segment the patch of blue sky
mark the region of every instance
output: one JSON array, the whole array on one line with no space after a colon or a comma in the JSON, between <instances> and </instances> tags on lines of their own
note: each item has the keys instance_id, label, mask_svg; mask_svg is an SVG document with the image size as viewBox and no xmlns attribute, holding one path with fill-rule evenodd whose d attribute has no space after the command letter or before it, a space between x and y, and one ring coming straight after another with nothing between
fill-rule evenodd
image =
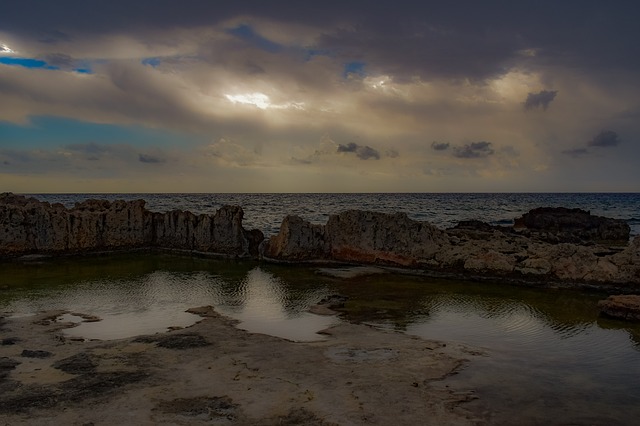
<instances>
[{"instance_id":1,"label":"patch of blue sky","mask_svg":"<svg viewBox=\"0 0 640 426\"><path fill-rule=\"evenodd\" d=\"M367 65L363 62L355 61L353 62L349 62L344 64L343 77L347 78L351 75L355 75L361 77L366 77L365 66Z\"/></svg>"},{"instance_id":2,"label":"patch of blue sky","mask_svg":"<svg viewBox=\"0 0 640 426\"><path fill-rule=\"evenodd\" d=\"M60 68L55 66L50 65L45 61L37 59L30 58L10 57L6 56L4 57L0 57L0 64L8 65L13 66L20 66L25 68L34 69L40 69L57 70Z\"/></svg>"},{"instance_id":3,"label":"patch of blue sky","mask_svg":"<svg viewBox=\"0 0 640 426\"><path fill-rule=\"evenodd\" d=\"M92 64L96 63L105 62L101 60L95 61L85 60L75 61L75 67L71 70L78 73L87 74L93 74L94 72L92 66Z\"/></svg>"},{"instance_id":4,"label":"patch of blue sky","mask_svg":"<svg viewBox=\"0 0 640 426\"><path fill-rule=\"evenodd\" d=\"M144 65L150 66L154 68L155 68L161 64L161 59L158 57L148 57L150 58L146 58L142 59L141 63Z\"/></svg>"},{"instance_id":5,"label":"patch of blue sky","mask_svg":"<svg viewBox=\"0 0 640 426\"><path fill-rule=\"evenodd\" d=\"M134 146L153 146L166 147L185 144L205 142L202 138L193 135L167 131L162 129L155 129L137 125L133 126L112 124L102 124L50 116L34 116L27 125L20 125L0 120L0 138L3 148L25 148L50 149L70 144L96 143L101 144L128 144Z\"/></svg>"},{"instance_id":6,"label":"patch of blue sky","mask_svg":"<svg viewBox=\"0 0 640 426\"><path fill-rule=\"evenodd\" d=\"M253 46L270 53L277 53L283 50L284 46L268 39L259 34L249 25L245 24L242 24L234 28L227 30L227 33L231 34Z\"/></svg>"},{"instance_id":7,"label":"patch of blue sky","mask_svg":"<svg viewBox=\"0 0 640 426\"><path fill-rule=\"evenodd\" d=\"M73 71L78 73L85 74L93 74L93 70L92 70L89 68L74 68Z\"/></svg>"}]
</instances>

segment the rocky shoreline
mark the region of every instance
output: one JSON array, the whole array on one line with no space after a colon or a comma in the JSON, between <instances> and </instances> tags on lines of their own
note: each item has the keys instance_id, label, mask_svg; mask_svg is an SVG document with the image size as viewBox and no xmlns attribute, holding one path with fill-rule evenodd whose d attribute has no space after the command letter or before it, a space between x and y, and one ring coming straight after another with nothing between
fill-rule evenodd
<instances>
[{"instance_id":1,"label":"rocky shoreline","mask_svg":"<svg viewBox=\"0 0 640 426\"><path fill-rule=\"evenodd\" d=\"M402 213L390 214L353 210L330 216L326 224L313 224L295 216L285 216L278 234L266 239L260 230L245 230L242 225L243 209L237 206L225 206L214 213L198 215L179 210L162 213L147 211L144 200L124 201L87 200L69 209L60 204L52 204L10 193L0 194L0 258L13 258L36 254L57 255L143 248L170 249L236 258L258 258L267 262L341 263L395 267L422 271L443 276L486 278L539 285L593 286L618 291L640 289L640 235L629 241L629 226L624 221L596 216L579 209L549 208L536 209L516 219L513 227L494 226L478 221L461 222L454 228L442 230L429 223L412 220Z\"/></svg>"},{"instance_id":2,"label":"rocky shoreline","mask_svg":"<svg viewBox=\"0 0 640 426\"><path fill-rule=\"evenodd\" d=\"M461 346L431 341L361 325L344 323L323 331L325 338L314 342L298 343L260 334L251 334L235 327L234 321L216 314L210 306L189 310L204 319L192 327L158 334L111 341L87 341L67 338L63 331L74 324L62 322L63 311L41 313L34 317L0 318L0 329L4 337L0 345L0 417L5 425L50 425L151 424L166 425L228 424L241 425L316 425L398 424L476 425L484 422L465 408L463 403L477 398L472 390L448 387L445 379L465 366L467 362L480 354Z\"/></svg>"},{"instance_id":3,"label":"rocky shoreline","mask_svg":"<svg viewBox=\"0 0 640 426\"><path fill-rule=\"evenodd\" d=\"M146 209L144 200L126 201L87 200L69 209L60 204L52 204L10 193L2 193L0 197L0 258L27 258L42 255L62 255L140 249L161 249L235 258L252 258L267 262L290 263L334 263L397 268L402 271L456 279L490 280L543 287L567 287L597 289L613 294L640 292L640 235L629 241L630 229L626 221L596 216L580 209L550 208L535 209L514 220L514 226L493 226L477 220L461 222L451 229L440 229L429 223L412 220L404 213L392 214L353 210L330 216L326 224L314 224L295 216L285 216L278 234L266 239L260 230L247 230L242 227L243 211L240 206L225 206L211 214L196 215L187 211L152 212ZM603 314L627 320L640 318L640 300L622 309L601 307Z\"/></svg>"}]
</instances>

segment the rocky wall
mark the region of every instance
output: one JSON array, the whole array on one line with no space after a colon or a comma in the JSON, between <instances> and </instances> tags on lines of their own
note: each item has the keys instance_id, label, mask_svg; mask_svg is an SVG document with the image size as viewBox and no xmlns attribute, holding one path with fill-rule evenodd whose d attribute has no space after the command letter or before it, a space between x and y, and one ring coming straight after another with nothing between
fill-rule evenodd
<instances>
[{"instance_id":1,"label":"rocky wall","mask_svg":"<svg viewBox=\"0 0 640 426\"><path fill-rule=\"evenodd\" d=\"M157 247L200 251L231 256L243 257L257 254L257 247L263 238L261 231L246 231L242 226L243 210L236 206L225 206L211 215L198 215L178 210L165 213L153 213L147 210L143 200L125 201L88 200L68 209L60 204L52 204L8 193L0 194L0 256L14 256L32 253L48 253L77 252L145 247Z\"/></svg>"},{"instance_id":2,"label":"rocky wall","mask_svg":"<svg viewBox=\"0 0 640 426\"><path fill-rule=\"evenodd\" d=\"M326 225L312 224L294 216L289 216L283 221L280 233L266 241L263 246L263 258L273 261L331 261L422 268L437 271L456 272L466 274L552 282L560 281L616 284L640 286L640 236L630 242L617 240L614 246L597 244L590 240L583 244L571 243L550 243L546 232L540 239L533 234L507 227L496 227L485 224L468 224L448 230L441 230L428 223L410 220L406 215L351 211L329 217ZM610 219L612 228L623 228L616 220ZM628 231L617 234L618 238L628 238ZM601 226L602 235L613 235Z\"/></svg>"}]
</instances>

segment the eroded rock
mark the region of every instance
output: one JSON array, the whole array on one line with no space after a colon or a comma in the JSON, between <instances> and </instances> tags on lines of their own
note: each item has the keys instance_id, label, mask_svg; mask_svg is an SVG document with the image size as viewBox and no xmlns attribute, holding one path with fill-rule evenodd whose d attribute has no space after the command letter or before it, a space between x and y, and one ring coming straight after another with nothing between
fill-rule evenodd
<instances>
[{"instance_id":1,"label":"eroded rock","mask_svg":"<svg viewBox=\"0 0 640 426\"><path fill-rule=\"evenodd\" d=\"M263 252L266 259L281 261L312 261L409 267L449 273L490 276L519 280L523 278L540 282L544 279L569 282L635 285L640 284L640 237L615 249L594 243L593 239L604 238L608 241L628 237L628 226L622 221L592 216L587 212L566 209L558 211L553 210L546 235L553 230L561 236L568 232L576 238L592 238L584 244L559 242L559 236L551 242L511 228L493 226L477 221L468 221L446 231L441 230L430 224L411 220L406 215L351 211L331 216L326 225L312 224L292 215L285 218L279 234L264 243ZM579 224L583 222L584 227L582 235ZM572 226L563 228L565 222Z\"/></svg>"},{"instance_id":2,"label":"eroded rock","mask_svg":"<svg viewBox=\"0 0 640 426\"><path fill-rule=\"evenodd\" d=\"M52 204L9 193L0 194L0 256L13 256L37 253L62 253L144 247L156 247L199 251L224 255L244 257L257 254L257 249L264 236L259 230L247 231L242 227L243 209L237 206L224 206L211 215L196 215L178 210L165 213L152 213L146 209L144 200L127 201L87 200L69 209L60 204Z\"/></svg>"},{"instance_id":3,"label":"eroded rock","mask_svg":"<svg viewBox=\"0 0 640 426\"><path fill-rule=\"evenodd\" d=\"M414 266L418 263L433 258L443 245L448 244L448 237L445 232L428 223L413 221L403 213L391 214L351 210L330 217L326 225L313 224L295 216L288 216L284 219L279 234L270 238L264 248L264 256L268 258L287 261L334 260L345 262Z\"/></svg>"}]
</instances>

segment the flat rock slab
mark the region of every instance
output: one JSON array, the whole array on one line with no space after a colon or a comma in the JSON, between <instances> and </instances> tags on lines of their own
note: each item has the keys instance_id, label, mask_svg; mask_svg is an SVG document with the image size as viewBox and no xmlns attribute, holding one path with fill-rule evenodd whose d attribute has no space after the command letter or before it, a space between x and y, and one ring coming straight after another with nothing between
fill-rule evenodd
<instances>
[{"instance_id":1,"label":"flat rock slab","mask_svg":"<svg viewBox=\"0 0 640 426\"><path fill-rule=\"evenodd\" d=\"M188 329L135 338L109 341L73 341L61 339L63 331L48 312L37 317L6 318L3 331L17 338L13 345L0 345L0 416L3 424L20 425L146 424L173 425L223 424L244 425L302 424L319 426L376 424L413 425L475 425L479 421L463 404L473 396L473 390L446 386L445 379L465 366L473 356L465 347L437 342L357 324L343 324L323 330L327 340L299 343L261 334L252 334L234 327L235 321L213 314L210 309L201 308L204 319ZM21 357L25 349L51 352L50 357Z\"/></svg>"},{"instance_id":2,"label":"flat rock slab","mask_svg":"<svg viewBox=\"0 0 640 426\"><path fill-rule=\"evenodd\" d=\"M335 267L317 268L316 270L319 274L336 278L347 279L354 278L362 276L366 276L387 273L387 271L381 268L370 266L353 266L349 267Z\"/></svg>"},{"instance_id":3,"label":"flat rock slab","mask_svg":"<svg viewBox=\"0 0 640 426\"><path fill-rule=\"evenodd\" d=\"M613 318L631 321L640 321L640 295L613 295L604 300L600 301L598 304L601 314Z\"/></svg>"}]
</instances>

